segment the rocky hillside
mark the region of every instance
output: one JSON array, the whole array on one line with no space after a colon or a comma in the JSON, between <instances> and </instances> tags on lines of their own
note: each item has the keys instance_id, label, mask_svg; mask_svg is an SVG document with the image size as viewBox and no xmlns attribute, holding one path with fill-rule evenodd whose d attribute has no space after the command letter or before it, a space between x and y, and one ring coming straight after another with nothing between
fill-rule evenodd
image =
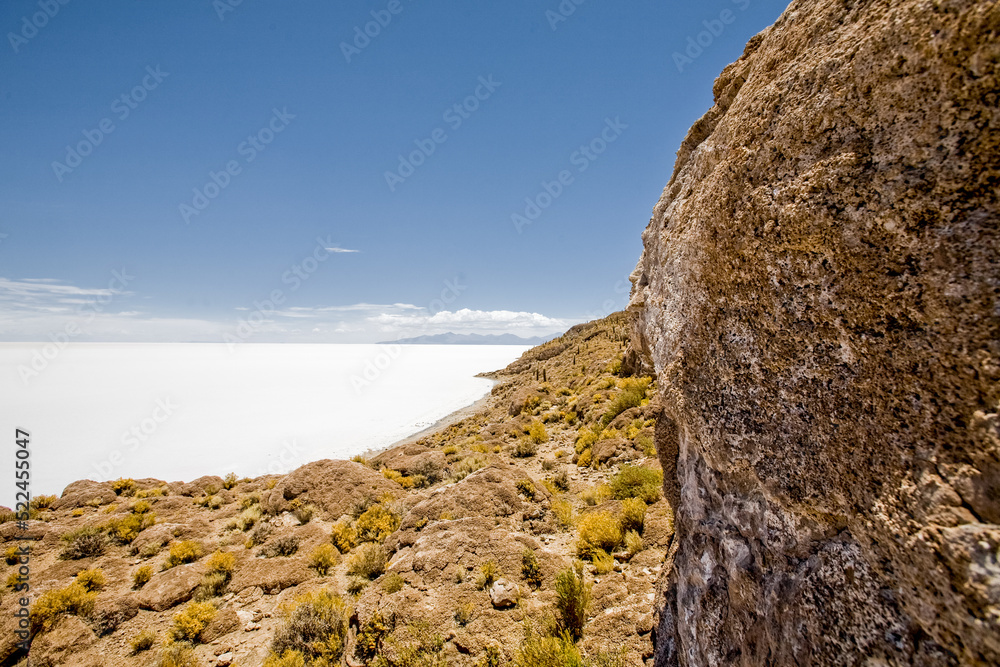
<instances>
[{"instance_id":1,"label":"rocky hillside","mask_svg":"<svg viewBox=\"0 0 1000 667\"><path fill-rule=\"evenodd\" d=\"M663 463L677 466L680 496L673 566L657 604L657 665L1000 665L1000 231L997 196L1000 174L1000 3L968 0L795 0L776 24L751 40L739 60L725 69L714 84L715 105L690 131L679 151L675 170L644 234L644 253L633 276L634 344L658 373L663 404Z\"/></svg>"},{"instance_id":2,"label":"rocky hillside","mask_svg":"<svg viewBox=\"0 0 1000 667\"><path fill-rule=\"evenodd\" d=\"M15 633L21 597L31 599L31 666L162 666L445 665L641 665L653 662L652 601L673 532L673 510L662 494L662 475L654 452L655 384L621 363L628 332L624 315L573 328L560 338L533 349L495 377L497 382L485 408L439 431L363 460L311 462L287 475L246 479L206 477L184 484L151 479L73 483L58 497L37 497L25 532L7 515L0 527L5 552L0 628L0 665L24 664ZM16 592L20 579L19 545L30 545L30 592Z\"/></svg>"}]
</instances>

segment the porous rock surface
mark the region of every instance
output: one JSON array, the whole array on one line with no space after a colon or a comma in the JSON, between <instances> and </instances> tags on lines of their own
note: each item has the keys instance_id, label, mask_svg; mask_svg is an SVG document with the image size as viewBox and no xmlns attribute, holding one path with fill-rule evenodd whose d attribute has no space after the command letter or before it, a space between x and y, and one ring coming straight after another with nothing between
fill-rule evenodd
<instances>
[{"instance_id":1,"label":"porous rock surface","mask_svg":"<svg viewBox=\"0 0 1000 667\"><path fill-rule=\"evenodd\" d=\"M632 279L633 347L655 366L665 410L655 437L666 474L676 465L681 495L671 570L657 599L657 665L928 664L1000 664L1000 365L1000 265L997 194L1000 183L1000 3L955 0L795 0L775 25L749 41L742 58L725 69L714 85L715 106L693 126L679 151L675 170L644 234L644 252Z\"/></svg>"}]
</instances>

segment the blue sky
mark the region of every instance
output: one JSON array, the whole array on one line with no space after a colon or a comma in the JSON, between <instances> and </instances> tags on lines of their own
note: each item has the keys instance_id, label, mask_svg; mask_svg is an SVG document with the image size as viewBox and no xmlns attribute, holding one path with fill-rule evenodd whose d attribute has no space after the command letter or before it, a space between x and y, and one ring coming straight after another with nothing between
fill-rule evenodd
<instances>
[{"instance_id":1,"label":"blue sky","mask_svg":"<svg viewBox=\"0 0 1000 667\"><path fill-rule=\"evenodd\" d=\"M137 1L9 0L0 7L0 253L0 341L45 341L52 336L111 341L367 342L442 331L539 335L622 308L627 303L627 279L641 251L640 234L672 170L676 150L690 125L710 107L713 78L741 53L746 40L775 20L786 3L763 0L709 0L699 3L556 0L518 3L400 0L344 3L213 0Z\"/></svg>"}]
</instances>

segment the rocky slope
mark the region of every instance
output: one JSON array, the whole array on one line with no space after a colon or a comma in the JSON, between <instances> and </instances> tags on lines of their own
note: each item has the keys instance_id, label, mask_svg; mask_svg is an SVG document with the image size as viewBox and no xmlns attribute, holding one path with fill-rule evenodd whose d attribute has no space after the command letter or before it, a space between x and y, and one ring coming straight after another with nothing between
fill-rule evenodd
<instances>
[{"instance_id":1,"label":"rocky slope","mask_svg":"<svg viewBox=\"0 0 1000 667\"><path fill-rule=\"evenodd\" d=\"M584 577L591 596L579 642L547 646L565 656L579 652L592 664L611 667L652 663L652 599L673 532L673 509L661 493L654 447L655 385L619 370L627 336L627 318L620 314L575 328L560 338L533 349L495 377L497 383L484 409L446 428L363 460L312 462L286 475L246 479L206 477L184 484L151 479L73 483L57 498L38 498L25 532L7 515L0 528L3 549L30 543L30 596L33 616L32 666L235 665L471 665L534 664L521 648L540 645L558 616L556 578L582 555L589 559ZM24 664L15 644L18 563L17 556L0 564L6 584L0 603L0 665ZM644 515L632 544L621 534L600 553L579 551L587 526L615 531L638 507ZM636 471L658 481L633 500L606 485ZM524 642L529 624L536 642Z\"/></svg>"},{"instance_id":2,"label":"rocky slope","mask_svg":"<svg viewBox=\"0 0 1000 667\"><path fill-rule=\"evenodd\" d=\"M691 130L680 149L675 170L643 236L644 252L633 277L634 344L657 370L665 413L659 428L664 469L676 465L680 494L674 565L657 602L657 665L791 665L814 664L935 665L1000 663L1000 303L1000 246L997 197L1000 179L1000 3L968 0L795 0L776 24L751 40L742 56L714 82L715 105Z\"/></svg>"}]
</instances>

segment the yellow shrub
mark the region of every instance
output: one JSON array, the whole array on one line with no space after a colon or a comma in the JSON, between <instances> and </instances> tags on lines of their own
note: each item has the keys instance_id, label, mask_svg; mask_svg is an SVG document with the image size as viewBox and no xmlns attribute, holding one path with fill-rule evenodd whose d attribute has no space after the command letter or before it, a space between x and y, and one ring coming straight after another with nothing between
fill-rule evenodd
<instances>
[{"instance_id":1,"label":"yellow shrub","mask_svg":"<svg viewBox=\"0 0 1000 667\"><path fill-rule=\"evenodd\" d=\"M528 434L532 441L537 444L540 444L548 441L548 435L545 427L543 423L537 419L533 420L529 428Z\"/></svg>"},{"instance_id":2,"label":"yellow shrub","mask_svg":"<svg viewBox=\"0 0 1000 667\"><path fill-rule=\"evenodd\" d=\"M592 456L592 451L590 448L586 448L579 456L577 462L577 467L587 467L591 465L593 461Z\"/></svg>"},{"instance_id":3,"label":"yellow shrub","mask_svg":"<svg viewBox=\"0 0 1000 667\"><path fill-rule=\"evenodd\" d=\"M614 552L622 542L623 536L619 522L607 512L594 512L583 516L579 521L578 530L577 552L581 557L590 558L599 550Z\"/></svg>"},{"instance_id":4,"label":"yellow shrub","mask_svg":"<svg viewBox=\"0 0 1000 667\"><path fill-rule=\"evenodd\" d=\"M181 564L193 562L203 555L203 551L202 546L197 542L188 540L173 544L170 548L168 557L165 563L165 570Z\"/></svg>"},{"instance_id":5,"label":"yellow shrub","mask_svg":"<svg viewBox=\"0 0 1000 667\"><path fill-rule=\"evenodd\" d=\"M640 534L643 532L645 518L647 509L644 501L638 498L630 498L622 501L622 511L620 521L621 527L623 532L634 531Z\"/></svg>"},{"instance_id":6,"label":"yellow shrub","mask_svg":"<svg viewBox=\"0 0 1000 667\"><path fill-rule=\"evenodd\" d=\"M140 588L150 581L153 573L151 566L142 566L133 574L133 588L138 589Z\"/></svg>"},{"instance_id":7,"label":"yellow shrub","mask_svg":"<svg viewBox=\"0 0 1000 667\"><path fill-rule=\"evenodd\" d=\"M208 566L207 572L218 572L226 574L231 574L235 566L235 558L234 554L217 550L209 558L207 562Z\"/></svg>"},{"instance_id":8,"label":"yellow shrub","mask_svg":"<svg viewBox=\"0 0 1000 667\"><path fill-rule=\"evenodd\" d=\"M551 504L552 511L555 515L560 525L563 529L568 529L573 526L575 521L574 512L572 505L568 500L553 500Z\"/></svg>"},{"instance_id":9,"label":"yellow shrub","mask_svg":"<svg viewBox=\"0 0 1000 667\"><path fill-rule=\"evenodd\" d=\"M264 663L264 667L306 667L304 655L299 651L291 649L287 649L279 656L273 652L269 654Z\"/></svg>"},{"instance_id":10,"label":"yellow shrub","mask_svg":"<svg viewBox=\"0 0 1000 667\"><path fill-rule=\"evenodd\" d=\"M365 543L351 557L348 564L348 574L369 579L374 579L384 573L387 562L387 555L384 548L380 544L372 543Z\"/></svg>"},{"instance_id":11,"label":"yellow shrub","mask_svg":"<svg viewBox=\"0 0 1000 667\"><path fill-rule=\"evenodd\" d=\"M156 632L150 629L147 629L135 636L130 642L132 653L134 655L150 649L155 643L157 637Z\"/></svg>"},{"instance_id":12,"label":"yellow shrub","mask_svg":"<svg viewBox=\"0 0 1000 667\"><path fill-rule=\"evenodd\" d=\"M132 504L130 510L135 514L143 514L150 511L151 507L150 503L145 500L138 500Z\"/></svg>"},{"instance_id":13,"label":"yellow shrub","mask_svg":"<svg viewBox=\"0 0 1000 667\"><path fill-rule=\"evenodd\" d=\"M356 544L357 536L353 524L347 520L341 520L332 526L331 535L331 543L342 553L348 553Z\"/></svg>"},{"instance_id":14,"label":"yellow shrub","mask_svg":"<svg viewBox=\"0 0 1000 667\"><path fill-rule=\"evenodd\" d=\"M585 450L590 448L593 444L597 442L598 438L597 434L590 430L585 430L578 436L575 446L575 450L577 454L582 454Z\"/></svg>"},{"instance_id":15,"label":"yellow shrub","mask_svg":"<svg viewBox=\"0 0 1000 667\"><path fill-rule=\"evenodd\" d=\"M211 604L206 602L193 602L184 610L174 615L174 625L171 631L171 636L176 640L196 642L201 633L217 613L217 609Z\"/></svg>"},{"instance_id":16,"label":"yellow shrub","mask_svg":"<svg viewBox=\"0 0 1000 667\"><path fill-rule=\"evenodd\" d=\"M625 536L625 543L628 554L630 558L641 552L644 548L644 543L642 537L634 531L628 531Z\"/></svg>"},{"instance_id":17,"label":"yellow shrub","mask_svg":"<svg viewBox=\"0 0 1000 667\"><path fill-rule=\"evenodd\" d=\"M606 484L602 483L598 483L586 489L580 493L580 497L587 505L592 506L600 504L612 496L612 489Z\"/></svg>"},{"instance_id":18,"label":"yellow shrub","mask_svg":"<svg viewBox=\"0 0 1000 667\"><path fill-rule=\"evenodd\" d=\"M130 478L120 478L111 483L112 489L118 496L130 496L134 495L137 489L137 486L134 480Z\"/></svg>"},{"instance_id":19,"label":"yellow shrub","mask_svg":"<svg viewBox=\"0 0 1000 667\"><path fill-rule=\"evenodd\" d=\"M603 550L597 549L592 556L592 563L594 564L597 575L603 575L611 572L614 568L614 557L610 554Z\"/></svg>"},{"instance_id":20,"label":"yellow shrub","mask_svg":"<svg viewBox=\"0 0 1000 667\"><path fill-rule=\"evenodd\" d=\"M88 592L93 591L101 591L106 583L106 579L103 572L99 567L94 569L83 570L78 573L75 581L84 587Z\"/></svg>"},{"instance_id":21,"label":"yellow shrub","mask_svg":"<svg viewBox=\"0 0 1000 667\"><path fill-rule=\"evenodd\" d=\"M93 610L96 599L97 593L86 589L81 583L75 582L64 588L47 591L40 596L31 607L30 614L32 625L43 630L47 630L54 626L61 616L65 614L72 614L80 616L88 616Z\"/></svg>"},{"instance_id":22,"label":"yellow shrub","mask_svg":"<svg viewBox=\"0 0 1000 667\"><path fill-rule=\"evenodd\" d=\"M317 546L310 555L309 560L309 566L317 570L318 574L324 576L336 565L338 556L337 551L330 543L325 543Z\"/></svg>"},{"instance_id":23,"label":"yellow shrub","mask_svg":"<svg viewBox=\"0 0 1000 667\"><path fill-rule=\"evenodd\" d=\"M372 506L359 517L356 524L357 535L359 542L375 542L382 543L388 535L395 531L400 526L400 519L396 514L380 503Z\"/></svg>"},{"instance_id":24,"label":"yellow shrub","mask_svg":"<svg viewBox=\"0 0 1000 667\"><path fill-rule=\"evenodd\" d=\"M140 532L155 524L156 520L156 513L148 512L130 514L124 517L112 519L102 527L112 539L121 544L129 544L137 537Z\"/></svg>"}]
</instances>

